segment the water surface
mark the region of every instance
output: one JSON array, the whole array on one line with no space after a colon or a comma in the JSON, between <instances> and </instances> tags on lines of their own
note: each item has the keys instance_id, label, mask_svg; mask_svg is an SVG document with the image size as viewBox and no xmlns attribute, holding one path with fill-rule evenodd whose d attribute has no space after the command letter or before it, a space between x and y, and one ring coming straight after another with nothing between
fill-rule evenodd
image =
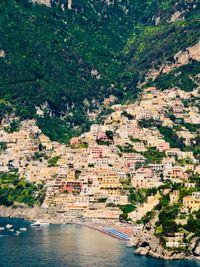
<instances>
[{"instance_id":1,"label":"water surface","mask_svg":"<svg viewBox=\"0 0 200 267\"><path fill-rule=\"evenodd\" d=\"M0 219L0 226L4 225L8 223L13 224L16 231L20 227L27 227L27 231L22 233L18 236L15 236L13 232L5 231L0 231L0 267L38 267L42 266L49 267L200 267L200 262L188 261L166 261L150 258L152 257L143 257L134 255L132 248L127 248L125 242L116 239L89 228L77 225L52 225L45 227L43 227L41 232L38 232L31 228L28 222L21 220Z\"/></svg>"}]
</instances>

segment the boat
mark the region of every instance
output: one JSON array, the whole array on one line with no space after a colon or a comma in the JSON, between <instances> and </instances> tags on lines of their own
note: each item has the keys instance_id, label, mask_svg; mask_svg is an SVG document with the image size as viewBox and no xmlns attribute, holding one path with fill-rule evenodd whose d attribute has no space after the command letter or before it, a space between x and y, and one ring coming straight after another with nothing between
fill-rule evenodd
<instances>
[{"instance_id":1,"label":"boat","mask_svg":"<svg viewBox=\"0 0 200 267\"><path fill-rule=\"evenodd\" d=\"M27 228L23 227L25 228L19 228L20 231L27 231Z\"/></svg>"},{"instance_id":2,"label":"boat","mask_svg":"<svg viewBox=\"0 0 200 267\"><path fill-rule=\"evenodd\" d=\"M34 230L38 231L42 231L41 228L37 228Z\"/></svg>"},{"instance_id":3,"label":"boat","mask_svg":"<svg viewBox=\"0 0 200 267\"><path fill-rule=\"evenodd\" d=\"M32 223L31 226L32 227L39 227L40 225L41 224L34 222L36 223Z\"/></svg>"},{"instance_id":4,"label":"boat","mask_svg":"<svg viewBox=\"0 0 200 267\"><path fill-rule=\"evenodd\" d=\"M14 232L14 229L7 229L11 232Z\"/></svg>"},{"instance_id":5,"label":"boat","mask_svg":"<svg viewBox=\"0 0 200 267\"><path fill-rule=\"evenodd\" d=\"M33 227L45 226L48 226L49 224L49 222L45 222L37 221L33 223L30 225Z\"/></svg>"},{"instance_id":6,"label":"boat","mask_svg":"<svg viewBox=\"0 0 200 267\"><path fill-rule=\"evenodd\" d=\"M6 229L11 229L13 226L14 225L8 224L4 227L6 227Z\"/></svg>"},{"instance_id":7,"label":"boat","mask_svg":"<svg viewBox=\"0 0 200 267\"><path fill-rule=\"evenodd\" d=\"M47 226L51 223L48 222L40 222L40 226Z\"/></svg>"},{"instance_id":8,"label":"boat","mask_svg":"<svg viewBox=\"0 0 200 267\"><path fill-rule=\"evenodd\" d=\"M5 227L0 227L0 231L6 230L5 229Z\"/></svg>"},{"instance_id":9,"label":"boat","mask_svg":"<svg viewBox=\"0 0 200 267\"><path fill-rule=\"evenodd\" d=\"M17 232L13 235L19 236L21 232L19 231L15 231Z\"/></svg>"}]
</instances>

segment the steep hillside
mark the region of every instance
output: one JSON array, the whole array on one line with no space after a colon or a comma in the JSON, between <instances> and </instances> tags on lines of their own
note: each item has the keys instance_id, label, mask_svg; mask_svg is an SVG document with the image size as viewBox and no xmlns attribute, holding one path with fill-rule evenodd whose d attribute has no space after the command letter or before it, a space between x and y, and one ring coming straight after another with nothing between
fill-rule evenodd
<instances>
[{"instance_id":1,"label":"steep hillside","mask_svg":"<svg viewBox=\"0 0 200 267\"><path fill-rule=\"evenodd\" d=\"M199 1L185 0L134 0L111 1L87 0L74 0L72 4L71 9L67 8L68 1L51 1L52 7L33 3L27 0L13 0L7 1L3 0L0 4L0 70L0 119L7 113L13 113L22 118L36 117L36 106L45 111L44 117L38 117L38 124L50 138L64 142L72 135L77 134L89 127L88 113L95 111L103 100L111 95L115 95L118 101L133 100L136 96L138 82L143 82L149 69L156 68L173 62L176 53L196 44L200 37L200 16ZM182 69L190 75L190 71L196 68L197 60L189 63ZM163 90L162 77L155 81ZM163 79L171 79L171 76Z\"/></svg>"}]
</instances>

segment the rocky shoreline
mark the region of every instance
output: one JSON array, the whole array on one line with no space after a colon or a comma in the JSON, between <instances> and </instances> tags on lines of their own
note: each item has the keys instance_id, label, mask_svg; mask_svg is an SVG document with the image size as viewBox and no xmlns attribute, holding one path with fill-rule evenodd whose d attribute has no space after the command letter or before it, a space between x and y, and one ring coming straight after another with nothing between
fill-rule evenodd
<instances>
[{"instance_id":1,"label":"rocky shoreline","mask_svg":"<svg viewBox=\"0 0 200 267\"><path fill-rule=\"evenodd\" d=\"M179 260L183 259L194 260L200 260L200 244L199 239L193 239L190 244L190 246L191 252L187 251L178 252L174 250L169 250L167 249L162 245L160 240L155 235L153 229L144 229L136 232L128 243L129 248L130 247L135 247L135 254L141 255L144 256L149 256L162 259L169 260Z\"/></svg>"},{"instance_id":2,"label":"rocky shoreline","mask_svg":"<svg viewBox=\"0 0 200 267\"><path fill-rule=\"evenodd\" d=\"M0 217L16 218L20 218L25 219L31 221L37 220L48 221L49 223L56 224L63 224L71 222L68 220L61 214L55 213L57 212L53 209L44 209L37 206L33 207L34 208L23 207L19 207L15 208L11 207L6 207L0 206Z\"/></svg>"},{"instance_id":3,"label":"rocky shoreline","mask_svg":"<svg viewBox=\"0 0 200 267\"><path fill-rule=\"evenodd\" d=\"M148 228L138 231L136 231L129 241L126 246L136 248L134 252L135 254L143 256L149 256L162 259L169 260L178 260L182 259L199 260L200 262L200 243L199 239L194 239L191 243L191 254L187 255L183 252L177 252L168 250L163 247L160 241L154 234L154 230L152 228L146 229ZM52 224L60 224L73 223L77 223L76 221L70 220L65 217L61 214L57 213L54 209L49 210L41 208L37 206L32 208L24 207L16 207L18 208L0 206L0 217L14 218L18 218L25 219L30 221L39 220L43 221L47 221Z\"/></svg>"}]
</instances>

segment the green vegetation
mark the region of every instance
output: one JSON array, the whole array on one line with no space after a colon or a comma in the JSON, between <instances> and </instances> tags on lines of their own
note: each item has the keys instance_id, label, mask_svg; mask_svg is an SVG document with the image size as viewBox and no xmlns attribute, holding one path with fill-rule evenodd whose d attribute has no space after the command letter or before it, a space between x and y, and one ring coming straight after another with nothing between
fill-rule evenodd
<instances>
[{"instance_id":1,"label":"green vegetation","mask_svg":"<svg viewBox=\"0 0 200 267\"><path fill-rule=\"evenodd\" d=\"M19 130L19 128L20 124L18 120L14 120L10 123L9 127L5 128L4 130L9 133L12 133Z\"/></svg>"},{"instance_id":2,"label":"green vegetation","mask_svg":"<svg viewBox=\"0 0 200 267\"><path fill-rule=\"evenodd\" d=\"M119 207L123 213L124 214L120 215L120 219L127 220L128 220L128 213L132 212L135 208L134 205L130 204L126 204L128 205L120 205Z\"/></svg>"},{"instance_id":3,"label":"green vegetation","mask_svg":"<svg viewBox=\"0 0 200 267\"><path fill-rule=\"evenodd\" d=\"M146 224L154 217L155 213L154 211L151 211L147 212L147 214L137 223L141 223Z\"/></svg>"},{"instance_id":4,"label":"green vegetation","mask_svg":"<svg viewBox=\"0 0 200 267\"><path fill-rule=\"evenodd\" d=\"M135 117L134 116L128 113L126 112L128 111L123 111L121 115L128 118L130 120L131 120Z\"/></svg>"},{"instance_id":5,"label":"green vegetation","mask_svg":"<svg viewBox=\"0 0 200 267\"><path fill-rule=\"evenodd\" d=\"M155 188L147 188L149 189L142 188L137 190L133 188L129 189L129 194L130 202L134 205L138 205L139 202L141 204L147 201L147 197L153 195L155 195L157 191L157 189Z\"/></svg>"},{"instance_id":6,"label":"green vegetation","mask_svg":"<svg viewBox=\"0 0 200 267\"><path fill-rule=\"evenodd\" d=\"M169 198L169 194L165 195L164 194L160 200L159 204L157 205L156 209L161 210L161 209L166 207L169 206L169 202L170 202Z\"/></svg>"},{"instance_id":7,"label":"green vegetation","mask_svg":"<svg viewBox=\"0 0 200 267\"><path fill-rule=\"evenodd\" d=\"M35 185L28 182L23 179L19 179L19 175L15 172L9 173L1 173L0 176L0 205L11 206L15 204L18 204L23 203L29 206L33 206L36 202L36 198L37 188ZM42 196L40 196L39 200L42 200Z\"/></svg>"},{"instance_id":8,"label":"green vegetation","mask_svg":"<svg viewBox=\"0 0 200 267\"><path fill-rule=\"evenodd\" d=\"M189 177L189 181L193 183L196 183L197 187L200 187L200 174L196 173L195 175L194 173Z\"/></svg>"},{"instance_id":9,"label":"green vegetation","mask_svg":"<svg viewBox=\"0 0 200 267\"><path fill-rule=\"evenodd\" d=\"M161 212L159 214L159 222L157 222L157 226L162 226L162 233L165 235L171 234L177 232L178 228L178 226L175 221L176 218L178 214L179 210L179 206L178 205L174 205L172 206L167 206L161 210Z\"/></svg>"},{"instance_id":10,"label":"green vegetation","mask_svg":"<svg viewBox=\"0 0 200 267\"><path fill-rule=\"evenodd\" d=\"M4 142L0 142L0 152L6 150L7 146L8 145Z\"/></svg>"},{"instance_id":11,"label":"green vegetation","mask_svg":"<svg viewBox=\"0 0 200 267\"><path fill-rule=\"evenodd\" d=\"M186 230L187 230L195 234L195 236L200 236L200 210L195 213L196 214L191 215L186 226L185 225Z\"/></svg>"},{"instance_id":12,"label":"green vegetation","mask_svg":"<svg viewBox=\"0 0 200 267\"><path fill-rule=\"evenodd\" d=\"M187 128L190 132L195 132L200 128L200 124L195 124L187 123L183 123L182 125ZM198 138L197 139L198 141Z\"/></svg>"},{"instance_id":13,"label":"green vegetation","mask_svg":"<svg viewBox=\"0 0 200 267\"><path fill-rule=\"evenodd\" d=\"M61 119L61 118L54 116L56 117L50 117L46 114L44 117L38 117L37 120L37 125L41 128L43 133L48 136L52 140L56 140L63 143L69 141L69 139L80 134L80 131L75 131L74 129L70 128L68 124L66 124L66 121Z\"/></svg>"},{"instance_id":14,"label":"green vegetation","mask_svg":"<svg viewBox=\"0 0 200 267\"><path fill-rule=\"evenodd\" d=\"M48 165L51 166L56 166L57 164L57 163L61 157L60 156L56 156L51 158L48 160Z\"/></svg>"},{"instance_id":15,"label":"green vegetation","mask_svg":"<svg viewBox=\"0 0 200 267\"><path fill-rule=\"evenodd\" d=\"M188 158L184 158L186 159L178 159L176 160L177 164L181 165L182 166L186 165L187 164L192 164L193 163L192 159Z\"/></svg>"},{"instance_id":16,"label":"green vegetation","mask_svg":"<svg viewBox=\"0 0 200 267\"><path fill-rule=\"evenodd\" d=\"M113 132L111 131L106 131L105 133L108 139L113 140Z\"/></svg>"},{"instance_id":17,"label":"green vegetation","mask_svg":"<svg viewBox=\"0 0 200 267\"><path fill-rule=\"evenodd\" d=\"M130 139L133 143L137 142L135 143L140 142L141 142L141 140L137 138L134 138L130 137Z\"/></svg>"},{"instance_id":18,"label":"green vegetation","mask_svg":"<svg viewBox=\"0 0 200 267\"><path fill-rule=\"evenodd\" d=\"M174 130L168 127L164 126L160 127L158 127L158 128L160 132L163 136L165 140L166 141L170 143L170 147L174 148L178 148L183 149L185 145L184 146L183 139L181 138L179 138Z\"/></svg>"},{"instance_id":19,"label":"green vegetation","mask_svg":"<svg viewBox=\"0 0 200 267\"><path fill-rule=\"evenodd\" d=\"M200 73L200 63L195 61L193 63L193 61L189 63L189 64L179 68L167 74L164 74L158 77L154 83L154 85L161 89L167 89L175 87L178 87L186 91L191 91L197 88L197 84L195 80L196 75Z\"/></svg>"},{"instance_id":20,"label":"green vegetation","mask_svg":"<svg viewBox=\"0 0 200 267\"><path fill-rule=\"evenodd\" d=\"M2 0L0 4L0 49L5 52L5 57L0 57L0 120L7 114L13 112L22 119L36 118L42 131L52 139L61 142L67 142L71 136L75 136L88 129L91 123L88 118L87 114L96 110L106 97L113 95L117 97L117 101L123 102L127 100L131 101L135 99L139 90L137 86L138 81L143 81L146 72L153 66L157 66L170 60L175 53L197 42L200 35L199 4L193 10L193 2L178 0L174 2L163 0L159 1L155 0L115 1L108 5L106 1L74 0L72 10L62 11L58 3L62 1L53 1L54 6L50 9L44 5L33 4L28 0ZM190 71L194 74L200 66L194 62L180 70L183 74L181 81L188 91L194 85L189 76ZM179 21L172 23L166 23L176 10L187 10L184 21ZM174 77L177 73L172 73L173 77L167 76L155 82L162 88L170 86L177 82ZM36 116L36 107L44 106L45 114L44 118ZM155 26L155 19L159 15L161 19L159 25ZM91 70L96 70L100 75L98 79ZM131 118L129 114L123 114ZM97 122L102 121L98 117ZM163 85L163 81L168 83Z\"/></svg>"},{"instance_id":21,"label":"green vegetation","mask_svg":"<svg viewBox=\"0 0 200 267\"><path fill-rule=\"evenodd\" d=\"M155 147L149 147L148 150L142 153L143 155L146 159L147 163L161 163L164 157L165 157L165 153L163 152L158 151Z\"/></svg>"},{"instance_id":22,"label":"green vegetation","mask_svg":"<svg viewBox=\"0 0 200 267\"><path fill-rule=\"evenodd\" d=\"M108 141L101 140L97 139L96 142L98 145L105 145L109 146L110 142Z\"/></svg>"},{"instance_id":23,"label":"green vegetation","mask_svg":"<svg viewBox=\"0 0 200 267\"><path fill-rule=\"evenodd\" d=\"M107 199L108 198L100 198L96 201L99 203L105 203Z\"/></svg>"},{"instance_id":24,"label":"green vegetation","mask_svg":"<svg viewBox=\"0 0 200 267\"><path fill-rule=\"evenodd\" d=\"M88 143L84 142L85 143L82 143L77 147L83 149L87 149L88 147Z\"/></svg>"},{"instance_id":25,"label":"green vegetation","mask_svg":"<svg viewBox=\"0 0 200 267\"><path fill-rule=\"evenodd\" d=\"M159 121L157 121L153 119L141 119L139 122L140 127L145 128L155 127L156 126L161 124L161 122Z\"/></svg>"},{"instance_id":26,"label":"green vegetation","mask_svg":"<svg viewBox=\"0 0 200 267\"><path fill-rule=\"evenodd\" d=\"M140 153L138 151L134 149L132 144L128 143L124 146L117 145L117 147L122 154L122 152L125 153Z\"/></svg>"}]
</instances>

